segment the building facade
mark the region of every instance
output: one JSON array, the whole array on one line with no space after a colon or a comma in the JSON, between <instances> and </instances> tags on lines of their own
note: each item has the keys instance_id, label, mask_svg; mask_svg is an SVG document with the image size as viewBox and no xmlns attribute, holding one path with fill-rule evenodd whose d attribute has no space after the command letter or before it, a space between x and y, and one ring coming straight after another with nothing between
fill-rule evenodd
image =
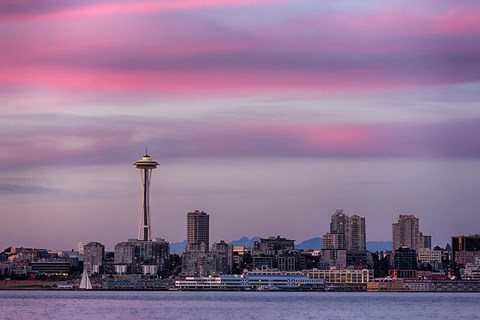
<instances>
[{"instance_id":1,"label":"building facade","mask_svg":"<svg viewBox=\"0 0 480 320\"><path fill-rule=\"evenodd\" d=\"M480 234L475 235L461 236L456 236L452 237L452 257L454 261L458 264L462 265L469 264L475 264L476 258L480 258Z\"/></svg>"},{"instance_id":2,"label":"building facade","mask_svg":"<svg viewBox=\"0 0 480 320\"><path fill-rule=\"evenodd\" d=\"M138 274L143 273L144 266L152 266L151 271L154 266L157 271L158 275L164 276L168 273L169 265L169 243L162 239L158 238L153 241L146 241L131 239L128 241L119 243L115 245L114 254L114 264L117 265L126 266L126 273Z\"/></svg>"},{"instance_id":3,"label":"building facade","mask_svg":"<svg viewBox=\"0 0 480 320\"><path fill-rule=\"evenodd\" d=\"M105 246L98 242L89 242L82 247L84 252L83 256L84 264L84 268L86 268L88 274L92 274L99 270L103 266L104 260Z\"/></svg>"},{"instance_id":4,"label":"building facade","mask_svg":"<svg viewBox=\"0 0 480 320\"><path fill-rule=\"evenodd\" d=\"M416 251L419 249L420 239L419 223L419 219L412 215L399 215L397 222L392 224L392 250L394 251L400 248L405 247L412 249Z\"/></svg>"},{"instance_id":5,"label":"building facade","mask_svg":"<svg viewBox=\"0 0 480 320\"><path fill-rule=\"evenodd\" d=\"M366 231L365 218L359 216L355 214L355 215L347 217L345 227L345 237L346 249L349 250L363 251L366 250Z\"/></svg>"},{"instance_id":6,"label":"building facade","mask_svg":"<svg viewBox=\"0 0 480 320\"><path fill-rule=\"evenodd\" d=\"M196 210L187 214L187 247L194 244L199 243L204 243L208 252L209 248L209 215L203 211Z\"/></svg>"}]
</instances>

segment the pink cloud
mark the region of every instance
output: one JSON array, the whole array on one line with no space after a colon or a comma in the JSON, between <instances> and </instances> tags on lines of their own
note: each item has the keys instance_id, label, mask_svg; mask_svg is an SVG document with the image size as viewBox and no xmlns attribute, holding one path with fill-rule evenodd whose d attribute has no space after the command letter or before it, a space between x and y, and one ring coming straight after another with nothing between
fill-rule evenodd
<instances>
[{"instance_id":1,"label":"pink cloud","mask_svg":"<svg viewBox=\"0 0 480 320\"><path fill-rule=\"evenodd\" d=\"M173 1L153 1L149 0L135 1L124 1L78 1L68 4L61 4L57 3L51 6L43 6L35 1L26 1L19 4L14 4L7 2L3 3L4 10L4 14L0 14L0 19L11 21L19 19L66 19L118 15L127 15L158 12L184 10L201 9L230 6L242 6L273 2L272 0L211 0L197 1L193 0ZM24 10L23 6L30 6L34 9L28 10ZM24 2L31 2L30 4Z\"/></svg>"},{"instance_id":2,"label":"pink cloud","mask_svg":"<svg viewBox=\"0 0 480 320\"><path fill-rule=\"evenodd\" d=\"M384 157L425 158L480 158L480 149L477 143L472 137L480 135L480 119L450 121L434 124L387 125L383 124L357 124L339 123L325 124L290 122L246 122L230 119L203 121L157 118L128 118L112 117L94 120L91 118L56 116L39 117L18 117L10 119L15 125L4 125L0 131L0 143L7 152L0 153L2 168L11 170L17 168L69 164L102 164L131 161L132 154L139 153L137 136L152 136L144 142L162 158L232 157L264 157L373 158Z\"/></svg>"},{"instance_id":3,"label":"pink cloud","mask_svg":"<svg viewBox=\"0 0 480 320\"><path fill-rule=\"evenodd\" d=\"M447 10L426 10L427 4L417 11L412 7L389 9L378 9L360 13L354 11L330 12L321 11L279 22L273 27L263 27L253 31L246 31L200 15L194 9L236 6L254 3L232 0L231 1L141 2L131 11L132 2L89 2L59 8L55 6L28 10L6 10L6 15L43 15L43 21L2 22L6 31L0 35L0 85L60 90L82 90L99 93L108 91L201 93L206 95L214 93L237 94L292 90L321 94L336 92L374 91L480 81L480 25L475 18L480 15L479 8L453 7ZM147 19L141 12L183 9L190 8L188 16L169 14ZM52 19L49 15L72 16L67 20Z\"/></svg>"}]
</instances>

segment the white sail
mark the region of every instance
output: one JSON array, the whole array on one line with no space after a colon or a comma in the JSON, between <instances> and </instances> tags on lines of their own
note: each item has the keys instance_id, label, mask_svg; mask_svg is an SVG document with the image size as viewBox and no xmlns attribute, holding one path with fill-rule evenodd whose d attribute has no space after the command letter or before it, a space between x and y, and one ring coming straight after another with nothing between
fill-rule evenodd
<instances>
[{"instance_id":1,"label":"white sail","mask_svg":"<svg viewBox=\"0 0 480 320\"><path fill-rule=\"evenodd\" d=\"M79 289L85 289L89 290L93 288L92 287L87 271L85 267L84 269L80 283Z\"/></svg>"}]
</instances>

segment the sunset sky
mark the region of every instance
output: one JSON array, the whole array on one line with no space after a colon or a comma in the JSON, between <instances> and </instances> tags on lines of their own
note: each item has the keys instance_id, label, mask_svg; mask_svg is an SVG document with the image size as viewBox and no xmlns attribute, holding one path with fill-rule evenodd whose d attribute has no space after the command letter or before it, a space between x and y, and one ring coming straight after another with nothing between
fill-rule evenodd
<instances>
[{"instance_id":1,"label":"sunset sky","mask_svg":"<svg viewBox=\"0 0 480 320\"><path fill-rule=\"evenodd\" d=\"M432 243L444 246L452 235L480 233L480 5L478 1L445 1L191 0L176 1L8 0L0 2L0 251L9 246L27 246L66 249L76 248L78 241L100 241L112 250L114 244L137 236L140 217L141 180L133 164L146 152L161 165L154 171L151 189L152 235L174 242L186 239L186 212L198 209L210 213L211 242L255 236L280 235L300 241L327 233L330 216L337 208L366 217L367 240L391 240L391 225L401 213L419 216L422 233L432 235Z\"/></svg>"}]
</instances>

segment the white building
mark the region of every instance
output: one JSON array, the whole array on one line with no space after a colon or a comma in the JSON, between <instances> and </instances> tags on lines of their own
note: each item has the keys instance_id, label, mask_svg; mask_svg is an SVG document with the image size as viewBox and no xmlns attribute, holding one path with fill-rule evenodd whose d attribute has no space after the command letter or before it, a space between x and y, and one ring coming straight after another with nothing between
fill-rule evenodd
<instances>
[{"instance_id":1,"label":"white building","mask_svg":"<svg viewBox=\"0 0 480 320\"><path fill-rule=\"evenodd\" d=\"M188 277L183 280L179 280L175 281L175 287L188 290L247 290L263 288L290 289L294 289L313 288L322 286L324 283L323 279L312 279L299 272L264 271L263 271L255 271L245 272L241 275L223 275L215 277Z\"/></svg>"},{"instance_id":2,"label":"white building","mask_svg":"<svg viewBox=\"0 0 480 320\"><path fill-rule=\"evenodd\" d=\"M158 273L158 269L159 270L157 265L142 265L142 274L145 275L155 275Z\"/></svg>"},{"instance_id":3,"label":"white building","mask_svg":"<svg viewBox=\"0 0 480 320\"><path fill-rule=\"evenodd\" d=\"M115 265L115 271L116 273L121 275L122 274L126 274L128 269L127 270L127 265Z\"/></svg>"}]
</instances>

